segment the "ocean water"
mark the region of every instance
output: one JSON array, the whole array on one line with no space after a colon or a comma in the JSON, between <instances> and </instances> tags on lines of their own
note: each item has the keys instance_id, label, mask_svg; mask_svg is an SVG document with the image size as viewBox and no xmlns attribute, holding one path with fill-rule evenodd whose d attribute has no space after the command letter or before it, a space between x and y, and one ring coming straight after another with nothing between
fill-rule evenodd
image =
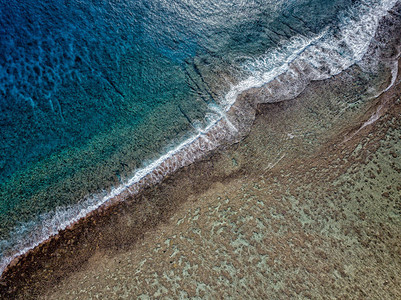
<instances>
[{"instance_id":1,"label":"ocean water","mask_svg":"<svg viewBox=\"0 0 401 300\"><path fill-rule=\"evenodd\" d=\"M338 0L280 1L142 0L124 1L88 0L30 1L0 0L0 272L15 257L117 195L137 191L133 185L144 179L153 182L200 157L202 153L215 148L224 137L239 133L243 119L231 119L227 114L239 95L250 88L266 86L266 102L292 98L303 90L310 81L328 78L359 62L368 49L380 20L396 2L375 0L357 1ZM150 177L144 178L157 169Z\"/></svg>"}]
</instances>

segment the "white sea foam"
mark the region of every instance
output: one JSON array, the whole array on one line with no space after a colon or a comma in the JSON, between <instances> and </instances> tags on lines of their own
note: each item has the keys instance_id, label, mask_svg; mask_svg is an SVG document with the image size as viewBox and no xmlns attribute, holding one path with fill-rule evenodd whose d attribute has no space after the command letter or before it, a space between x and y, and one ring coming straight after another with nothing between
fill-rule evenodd
<instances>
[{"instance_id":1,"label":"white sea foam","mask_svg":"<svg viewBox=\"0 0 401 300\"><path fill-rule=\"evenodd\" d=\"M328 28L318 35L308 38L296 36L276 51L269 52L260 57L248 59L244 64L244 69L250 73L249 77L234 87L226 96L225 103L230 107L238 95L248 89L263 86L268 95L260 102L272 102L292 98L299 94L311 80L322 80L338 74L355 63L364 64L362 59L366 53L376 32L381 18L396 4L398 0L388 0L380 2L369 0L365 0L341 15L338 29ZM275 81L269 86L268 83ZM286 84L276 84L281 82Z\"/></svg>"},{"instance_id":2,"label":"white sea foam","mask_svg":"<svg viewBox=\"0 0 401 300\"><path fill-rule=\"evenodd\" d=\"M264 96L261 101L275 101L295 96L302 91L311 80L324 79L339 73L355 63L361 62L377 29L379 21L397 1L390 0L375 4L371 1L364 1L356 7L345 13L342 17L339 31L334 34L332 29L328 28L318 35L309 38L301 37L295 37L282 47L261 57L248 59L243 68L250 76L234 85L221 101L222 107L211 107L217 114L208 116L210 123L204 128L198 128L198 133L145 167L136 171L134 176L108 193L104 192L87 198L77 205L68 207L60 208L53 212L41 216L39 221L22 224L15 229L10 235L20 238L6 254L1 258L0 267L0 274L15 257L20 256L52 236L83 218L93 211L115 199L120 200L139 191L146 186L160 181L165 175L170 174L182 167L190 164L232 137L239 135L241 126L233 114L229 114L238 96L245 91L252 88L263 87ZM7 249L9 245L7 241L0 241L0 249ZM238 117L242 112L237 112Z\"/></svg>"},{"instance_id":3,"label":"white sea foam","mask_svg":"<svg viewBox=\"0 0 401 300\"><path fill-rule=\"evenodd\" d=\"M391 80L389 84L385 89L374 96L371 98L376 98L380 96L384 93L388 91L391 87L393 87L396 82L396 80L398 76L398 70L399 66L398 59L400 58L400 54L398 54L395 61L393 63L391 70Z\"/></svg>"}]
</instances>

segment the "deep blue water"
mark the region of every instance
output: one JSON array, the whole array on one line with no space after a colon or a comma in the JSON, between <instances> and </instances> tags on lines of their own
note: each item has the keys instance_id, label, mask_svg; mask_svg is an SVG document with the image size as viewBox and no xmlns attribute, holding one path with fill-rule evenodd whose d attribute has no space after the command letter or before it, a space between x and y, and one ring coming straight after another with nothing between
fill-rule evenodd
<instances>
[{"instance_id":1,"label":"deep blue water","mask_svg":"<svg viewBox=\"0 0 401 300\"><path fill-rule=\"evenodd\" d=\"M249 1L239 0L228 1L142 0L121 1L91 0L0 0L0 240L0 251L7 251L13 247L11 232L24 232L29 224L60 207L76 203L86 196L118 184L138 168L165 152L166 147L173 145L207 123L206 114L211 113L210 104L221 105L227 91L260 65L244 67L249 58L262 56L280 50L282 45L296 37L308 38L317 35L326 29L339 30L342 15L359 2L348 0Z\"/></svg>"}]
</instances>

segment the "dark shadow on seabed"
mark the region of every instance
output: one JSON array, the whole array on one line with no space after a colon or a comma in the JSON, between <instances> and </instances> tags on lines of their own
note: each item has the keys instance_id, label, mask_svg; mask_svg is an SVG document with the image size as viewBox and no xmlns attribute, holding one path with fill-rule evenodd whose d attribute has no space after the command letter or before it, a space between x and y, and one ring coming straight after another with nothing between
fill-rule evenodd
<instances>
[{"instance_id":1,"label":"dark shadow on seabed","mask_svg":"<svg viewBox=\"0 0 401 300\"><path fill-rule=\"evenodd\" d=\"M251 133L240 143L212 153L204 160L183 169L134 198L103 211L97 212L29 253L14 264L2 278L1 292L5 297L34 298L44 294L50 298L88 298L100 294L114 298L145 295L151 296L217 297L222 296L287 298L292 296L311 297L347 297L398 298L400 282L400 226L401 118L399 76L394 87L378 98L368 101L365 96L369 87L384 89L390 82L389 69L371 77L356 66L332 79L313 83L299 96L288 102L260 105ZM358 130L376 111L383 102L382 117L374 123ZM258 96L255 90L243 95L244 99Z\"/></svg>"},{"instance_id":2,"label":"dark shadow on seabed","mask_svg":"<svg viewBox=\"0 0 401 300\"><path fill-rule=\"evenodd\" d=\"M90 205L91 195L98 204L103 196L102 191L118 186L151 161L165 154L166 150L182 142L186 137L197 133L196 127L209 121L205 114L216 116L216 111L209 108L240 78L238 57L259 55L298 35L308 38L329 24L336 25L336 14L352 5L352 0L308 0L306 5L283 5L285 1L268 2L264 1L214 1L206 0L191 2L177 0L166 6L160 0L119 2L103 0L88 2L43 0L35 2L12 0L0 2L0 105L0 270L16 254L53 234Z\"/></svg>"},{"instance_id":3,"label":"dark shadow on seabed","mask_svg":"<svg viewBox=\"0 0 401 300\"><path fill-rule=\"evenodd\" d=\"M189 166L156 186L148 189L138 197L119 204L105 212L95 214L30 253L10 270L6 293L12 286L19 287L16 291L22 298L38 295L48 290L48 297L63 298L86 297L101 294L116 298L120 296L148 294L156 296L163 287L177 297L182 290L188 296L288 296L378 296L374 293L383 286L387 288L381 295L390 298L399 296L400 279L397 271L401 267L399 243L401 238L397 229L401 225L399 196L400 160L400 94L393 90L380 98L388 100L388 110L383 117L342 144L358 127L336 124L328 130L319 120L328 121L326 106L316 94L337 86L338 82L333 86L325 83L316 83L313 90L291 102L263 105L250 135L243 141L229 149L212 155L206 160ZM195 288L203 283L205 287L204 291ZM155 286L145 284L149 279Z\"/></svg>"}]
</instances>

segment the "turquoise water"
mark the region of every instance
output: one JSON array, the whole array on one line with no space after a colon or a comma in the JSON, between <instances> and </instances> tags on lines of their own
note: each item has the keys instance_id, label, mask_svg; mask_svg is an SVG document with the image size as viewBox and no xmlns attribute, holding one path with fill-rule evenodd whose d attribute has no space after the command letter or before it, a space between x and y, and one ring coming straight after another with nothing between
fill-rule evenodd
<instances>
[{"instance_id":1,"label":"turquoise water","mask_svg":"<svg viewBox=\"0 0 401 300\"><path fill-rule=\"evenodd\" d=\"M181 0L95 1L83 0L30 1L0 0L0 11L0 248L2 265L11 256L49 235L46 226L53 226L50 220L63 213L63 208L78 204L92 195L104 193L129 179L137 169L147 165L217 118L216 107L225 107L228 93L241 90L269 81L262 75L280 67L284 61L303 53L299 49L309 48L310 41L324 38L326 43L343 32L347 23L362 22L360 17L368 7L380 4L380 1L242 1L187 1ZM352 62L371 36L367 35L363 44L338 45L335 59L346 63L337 63L338 71ZM320 73L331 73L323 59L309 58ZM40 232L34 225L42 223Z\"/></svg>"}]
</instances>

